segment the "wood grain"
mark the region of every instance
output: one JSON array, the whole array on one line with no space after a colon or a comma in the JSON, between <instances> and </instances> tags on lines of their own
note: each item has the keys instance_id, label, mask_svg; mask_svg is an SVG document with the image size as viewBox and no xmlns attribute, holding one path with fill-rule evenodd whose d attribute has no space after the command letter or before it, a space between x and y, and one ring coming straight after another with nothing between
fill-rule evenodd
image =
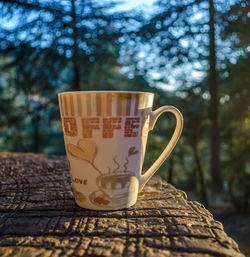
<instances>
[{"instance_id":1,"label":"wood grain","mask_svg":"<svg viewBox=\"0 0 250 257\"><path fill-rule=\"evenodd\" d=\"M139 195L136 205L128 209L117 211L93 211L82 209L76 205L74 201L66 158L62 156L52 156L28 154L0 153L0 256L108 256L160 256L244 256L239 250L238 246L224 231L221 223L214 220L212 215L200 203L187 201L186 194L163 181L158 177L153 178Z\"/></svg>"}]
</instances>

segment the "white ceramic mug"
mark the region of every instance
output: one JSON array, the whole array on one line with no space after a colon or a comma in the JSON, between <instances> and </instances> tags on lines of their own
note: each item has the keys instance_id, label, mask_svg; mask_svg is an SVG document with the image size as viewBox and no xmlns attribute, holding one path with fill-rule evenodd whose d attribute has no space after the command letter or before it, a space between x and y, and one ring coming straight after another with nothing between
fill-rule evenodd
<instances>
[{"instance_id":1,"label":"white ceramic mug","mask_svg":"<svg viewBox=\"0 0 250 257\"><path fill-rule=\"evenodd\" d=\"M114 210L129 207L136 203L138 193L169 155L179 139L183 126L183 119L181 113L174 106L164 106L152 112L152 108L154 94L145 92L109 91L80 91L78 92L63 92L58 95L66 151L69 163L73 189L76 202L81 207L94 210ZM142 176L141 172L145 153L148 132L153 129L156 121L160 115L165 112L170 112L174 114L176 118L176 127L173 136L163 152L150 168Z\"/></svg>"}]
</instances>

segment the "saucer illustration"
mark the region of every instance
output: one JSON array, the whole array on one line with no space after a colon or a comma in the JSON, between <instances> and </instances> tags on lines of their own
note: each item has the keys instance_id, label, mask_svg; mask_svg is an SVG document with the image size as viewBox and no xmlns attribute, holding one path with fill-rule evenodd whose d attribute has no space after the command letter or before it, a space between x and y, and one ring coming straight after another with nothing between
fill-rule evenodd
<instances>
[{"instance_id":1,"label":"saucer illustration","mask_svg":"<svg viewBox=\"0 0 250 257\"><path fill-rule=\"evenodd\" d=\"M124 198L111 198L100 190L99 190L95 192L94 192L89 195L89 199L91 203L95 205L100 207L109 209L112 208L120 208L124 207L124 201L128 200L127 199L126 195Z\"/></svg>"}]
</instances>

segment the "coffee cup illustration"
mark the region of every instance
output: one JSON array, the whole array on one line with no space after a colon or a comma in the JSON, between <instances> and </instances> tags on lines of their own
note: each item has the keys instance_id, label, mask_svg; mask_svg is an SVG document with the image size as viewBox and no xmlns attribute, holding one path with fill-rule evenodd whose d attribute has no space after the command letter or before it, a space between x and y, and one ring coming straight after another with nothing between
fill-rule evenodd
<instances>
[{"instance_id":1,"label":"coffee cup illustration","mask_svg":"<svg viewBox=\"0 0 250 257\"><path fill-rule=\"evenodd\" d=\"M126 174L104 174L97 177L96 182L99 189L105 194L111 198L119 198L126 197L127 194L130 186L130 184L135 176L133 172L128 171Z\"/></svg>"}]
</instances>

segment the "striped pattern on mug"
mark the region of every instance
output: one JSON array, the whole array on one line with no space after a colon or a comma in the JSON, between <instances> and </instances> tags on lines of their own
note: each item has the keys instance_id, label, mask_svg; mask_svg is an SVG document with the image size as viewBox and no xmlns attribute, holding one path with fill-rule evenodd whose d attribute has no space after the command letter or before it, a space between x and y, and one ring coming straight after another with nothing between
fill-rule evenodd
<instances>
[{"instance_id":1,"label":"striped pattern on mug","mask_svg":"<svg viewBox=\"0 0 250 257\"><path fill-rule=\"evenodd\" d=\"M82 117L87 116L146 116L152 107L153 101L153 94L145 93L132 93L95 92L96 93L90 92L91 93L83 92L74 92L72 93L63 93L58 96L60 108L61 116L65 117L80 116Z\"/></svg>"}]
</instances>

